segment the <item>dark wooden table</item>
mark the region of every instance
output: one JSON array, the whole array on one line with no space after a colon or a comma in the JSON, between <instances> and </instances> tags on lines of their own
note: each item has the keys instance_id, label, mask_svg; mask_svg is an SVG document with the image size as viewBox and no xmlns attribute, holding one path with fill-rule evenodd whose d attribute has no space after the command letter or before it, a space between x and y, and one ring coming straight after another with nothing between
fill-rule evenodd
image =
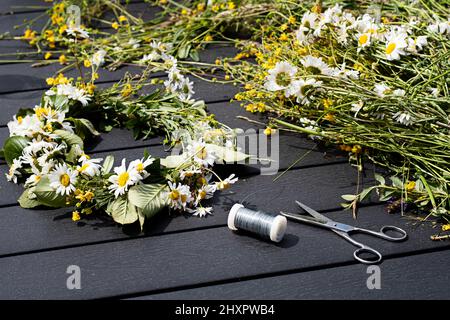
<instances>
[{"instance_id":1,"label":"dark wooden table","mask_svg":"<svg viewBox=\"0 0 450 320\"><path fill-rule=\"evenodd\" d=\"M232 167L225 170L238 171L241 180L232 189L216 197L213 202L214 215L204 219L182 216L160 216L150 223L145 234L137 234L117 226L110 219L101 217L74 223L68 209L46 210L23 210L16 201L23 188L7 182L4 175L8 166L1 160L0 195L0 299L74 299L83 298L182 299L326 299L334 298L353 299L428 299L449 298L448 271L450 242L431 242L429 236L439 231L430 224L419 224L410 218L386 213L385 206L374 201L367 203L360 209L358 219L354 222L350 212L341 212L339 195L356 192L356 172L343 157L325 156L324 152L313 148L316 144L297 135L280 134L280 174L298 158L305 156L274 183L275 176L259 174L259 165ZM357 263L352 256L354 247L330 232L309 226L290 223L284 240L279 244L265 242L249 236L233 234L226 226L227 214L232 204L245 198L248 205L268 211L296 210L294 200L298 199L340 221L376 229L385 224L394 224L407 230L410 239L401 243L393 243L366 237L358 238L382 252L385 260L380 264L381 290L367 288L369 274L366 266ZM40 68L31 68L29 63L7 64L0 64L0 143L8 137L7 123L20 107L34 107L46 88L45 79L60 67L56 65ZM235 117L241 115L260 121L265 119L246 113L238 104L228 102L238 90L234 86L195 81L196 97L207 102L209 111L217 115L217 119L232 127L261 129L255 124ZM153 156L165 155L160 137L144 141L134 141L130 133L124 130L114 130L90 150L97 158L113 153L117 162L123 157L133 159L141 156L145 147ZM22 34L23 28L14 30L13 26L43 13L41 8L14 8L15 14L9 14L10 6L48 4L37 0L3 0L0 4L0 33ZM81 271L81 290L67 290L67 268L72 265L79 266ZM101 86L109 86L126 72L139 72L132 68L123 68L116 72L101 71L99 82ZM235 54L234 48L212 47L201 54L204 61ZM29 51L27 44L14 41L0 41L0 54ZM134 0L130 10L150 18L156 10ZM370 169L363 178L365 183L374 182Z\"/></svg>"}]
</instances>

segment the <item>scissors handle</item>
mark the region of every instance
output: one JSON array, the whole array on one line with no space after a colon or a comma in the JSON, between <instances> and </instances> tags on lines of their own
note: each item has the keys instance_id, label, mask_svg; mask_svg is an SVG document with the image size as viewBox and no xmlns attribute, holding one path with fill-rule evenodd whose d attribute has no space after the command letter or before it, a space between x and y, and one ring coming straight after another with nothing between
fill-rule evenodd
<instances>
[{"instance_id":1,"label":"scissors handle","mask_svg":"<svg viewBox=\"0 0 450 320\"><path fill-rule=\"evenodd\" d=\"M368 234L390 241L402 241L406 239L407 235L406 231L398 227L390 225L386 225L381 228L379 232L378 232L371 230L360 228L356 228L352 231ZM386 233L389 231L393 231L399 235L397 236L391 236Z\"/></svg>"},{"instance_id":2,"label":"scissors handle","mask_svg":"<svg viewBox=\"0 0 450 320\"><path fill-rule=\"evenodd\" d=\"M382 256L380 252L353 239L347 232L344 231L332 230L336 233L351 243L359 248L354 251L353 255L356 260L362 263L367 264L375 264L381 261L382 260ZM364 257L364 254L370 256L367 258Z\"/></svg>"}]
</instances>

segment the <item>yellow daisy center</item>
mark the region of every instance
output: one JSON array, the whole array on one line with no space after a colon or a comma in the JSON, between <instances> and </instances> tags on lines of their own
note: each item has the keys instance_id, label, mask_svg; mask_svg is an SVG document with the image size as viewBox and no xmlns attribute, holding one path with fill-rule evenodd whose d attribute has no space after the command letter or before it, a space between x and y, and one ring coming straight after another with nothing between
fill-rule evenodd
<instances>
[{"instance_id":1,"label":"yellow daisy center","mask_svg":"<svg viewBox=\"0 0 450 320\"><path fill-rule=\"evenodd\" d=\"M368 40L368 35L366 34L364 34L360 36L358 42L359 40L359 44L362 45L366 44Z\"/></svg>"},{"instance_id":2,"label":"yellow daisy center","mask_svg":"<svg viewBox=\"0 0 450 320\"><path fill-rule=\"evenodd\" d=\"M136 167L136 169L138 172L142 172L144 170L144 166L143 163L138 163Z\"/></svg>"},{"instance_id":3,"label":"yellow daisy center","mask_svg":"<svg viewBox=\"0 0 450 320\"><path fill-rule=\"evenodd\" d=\"M68 174L65 173L60 176L60 181L61 185L65 187L69 186L70 182L70 178Z\"/></svg>"},{"instance_id":4,"label":"yellow daisy center","mask_svg":"<svg viewBox=\"0 0 450 320\"><path fill-rule=\"evenodd\" d=\"M118 184L120 187L124 187L126 184L129 178L129 174L128 172L125 172L121 173L118 177Z\"/></svg>"},{"instance_id":5,"label":"yellow daisy center","mask_svg":"<svg viewBox=\"0 0 450 320\"><path fill-rule=\"evenodd\" d=\"M395 50L396 46L396 44L394 43L389 43L389 44L386 48L386 54L390 54Z\"/></svg>"},{"instance_id":6,"label":"yellow daisy center","mask_svg":"<svg viewBox=\"0 0 450 320\"><path fill-rule=\"evenodd\" d=\"M89 167L89 163L86 163L79 169L78 170L80 173L84 171Z\"/></svg>"},{"instance_id":7,"label":"yellow daisy center","mask_svg":"<svg viewBox=\"0 0 450 320\"><path fill-rule=\"evenodd\" d=\"M197 157L203 160L207 157L207 155L206 148L204 147L199 147L197 151Z\"/></svg>"},{"instance_id":8,"label":"yellow daisy center","mask_svg":"<svg viewBox=\"0 0 450 320\"><path fill-rule=\"evenodd\" d=\"M206 191L202 190L200 190L199 193L199 195L198 195L200 199L205 199L206 195Z\"/></svg>"},{"instance_id":9,"label":"yellow daisy center","mask_svg":"<svg viewBox=\"0 0 450 320\"><path fill-rule=\"evenodd\" d=\"M180 198L181 199L181 203L182 201L183 203L187 201L187 195L183 194L182 194Z\"/></svg>"},{"instance_id":10,"label":"yellow daisy center","mask_svg":"<svg viewBox=\"0 0 450 320\"><path fill-rule=\"evenodd\" d=\"M22 116L18 116L17 119L18 123L21 124L23 120L23 117Z\"/></svg>"},{"instance_id":11,"label":"yellow daisy center","mask_svg":"<svg viewBox=\"0 0 450 320\"><path fill-rule=\"evenodd\" d=\"M180 195L178 190L172 190L169 196L172 200L176 200L178 199Z\"/></svg>"}]
</instances>

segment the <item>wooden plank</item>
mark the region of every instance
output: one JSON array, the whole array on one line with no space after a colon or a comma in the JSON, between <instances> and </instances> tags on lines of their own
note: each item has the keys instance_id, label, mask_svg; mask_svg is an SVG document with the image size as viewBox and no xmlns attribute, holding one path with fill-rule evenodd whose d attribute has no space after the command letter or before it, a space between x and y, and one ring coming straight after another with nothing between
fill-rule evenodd
<instances>
[{"instance_id":1,"label":"wooden plank","mask_svg":"<svg viewBox=\"0 0 450 320\"><path fill-rule=\"evenodd\" d=\"M33 68L27 63L18 63L13 64L6 64L0 65L0 93L11 93L21 91L28 91L48 88L45 79L56 74L61 70L62 66L58 64L54 64L41 67ZM127 66L112 72L102 68L99 71L99 79L96 83L114 82L119 80L127 73L133 75L141 73L143 69L136 66ZM236 52L236 48L220 46L210 46L212 47L202 52L201 57L203 62L210 63L214 62L217 56L225 56L228 52L231 56ZM75 77L79 76L78 71L74 69L64 73L68 77ZM165 72L154 72L151 77L158 77L165 76ZM215 90L215 94L220 97L221 93Z\"/></svg>"},{"instance_id":2,"label":"wooden plank","mask_svg":"<svg viewBox=\"0 0 450 320\"><path fill-rule=\"evenodd\" d=\"M389 300L393 299L412 300L420 299L427 300L450 299L450 293L447 287L447 268L450 262L450 250L416 255L405 257L388 259L380 266L380 289L369 290L367 286L367 279L373 272L368 273L367 266L360 264L346 266L325 268L320 270L300 272L252 280L235 282L227 284L211 286L139 297L135 299L205 300L214 299L240 300L257 299L262 300L269 299L273 300L296 299L357 299L378 299Z\"/></svg>"},{"instance_id":3,"label":"wooden plank","mask_svg":"<svg viewBox=\"0 0 450 320\"><path fill-rule=\"evenodd\" d=\"M47 12L30 8L30 9L25 8L26 3L20 3L15 4L15 6L21 6L22 12L12 9L16 12L12 14L8 11L4 12L0 11L0 34L7 33L13 36L22 35L26 28L30 27L34 30L40 31L44 27L48 20ZM132 14L146 21L154 19L162 11L160 8L144 2L139 2L135 3L131 3L127 6L127 10ZM116 18L112 12L108 12L101 18L106 21L112 21ZM110 25L98 22L93 25L97 28L100 29L110 28ZM45 5L44 0L40 3Z\"/></svg>"},{"instance_id":4,"label":"wooden plank","mask_svg":"<svg viewBox=\"0 0 450 320\"><path fill-rule=\"evenodd\" d=\"M122 297L150 294L163 290L181 289L190 286L207 285L212 282L232 281L278 274L354 263L352 255L354 247L327 230L290 222L284 241L279 244L270 243L244 235L236 235L225 227L170 234L152 237L132 239L16 256L6 257L0 259L2 289L0 295L1 299L34 298L46 298L69 299L77 298ZM366 243L378 249L387 257L400 254L410 254L418 250L449 247L449 242L433 242L426 240L431 232L429 228L412 226L397 216L382 214L379 209L374 212L367 209L361 213L357 225L374 228L386 223L393 223L406 229L410 234L409 240L401 243L393 243L371 238L365 239ZM78 265L81 270L81 290L67 290L66 285L67 276L66 271L69 265ZM338 215L342 222L353 220L349 214L327 214L332 217ZM17 243L17 238L25 233L16 228L13 242ZM298 198L303 199L298 194L290 196L289 203ZM314 193L309 193L309 197L316 197ZM309 203L315 200L308 198Z\"/></svg>"},{"instance_id":5,"label":"wooden plank","mask_svg":"<svg viewBox=\"0 0 450 320\"><path fill-rule=\"evenodd\" d=\"M41 0L2 0L0 3L0 14L10 14L24 12L37 11L41 11L45 10L51 6L52 4L48 2Z\"/></svg>"},{"instance_id":6,"label":"wooden plank","mask_svg":"<svg viewBox=\"0 0 450 320\"><path fill-rule=\"evenodd\" d=\"M205 219L189 218L185 216L169 218L165 217L152 221L148 228L149 235L190 229L225 225L228 211L234 203L243 201L250 206L256 206L270 211L283 210L296 210L294 199L303 200L319 210L328 210L334 208L339 208L339 193L351 193L354 189L355 171L347 165L331 165L326 167L304 169L289 171L278 181L272 182L274 176L250 176L246 178L241 174L241 180L228 191L217 194L213 202L215 214ZM72 222L70 215L63 215L71 210L66 209L54 210L26 210L15 207L0 208L0 225L10 226L2 231L2 239L14 239L14 242L6 241L0 242L0 255L16 254L20 252L45 249L62 246L85 244L94 241L128 238L120 229L95 227L104 224L104 219L100 217L82 223L86 223L85 227L79 228ZM21 187L6 183L5 178L1 176L0 184L3 195L1 204L13 204L22 191ZM142 155L142 151L123 150L115 153L117 163L123 157L133 159ZM154 147L147 150L157 157L161 152L161 148ZM226 168L227 174L236 170L231 166ZM292 187L306 184L309 188ZM23 230L18 238L18 228ZM320 194L320 198L313 195ZM59 215L65 218L58 219Z\"/></svg>"}]
</instances>

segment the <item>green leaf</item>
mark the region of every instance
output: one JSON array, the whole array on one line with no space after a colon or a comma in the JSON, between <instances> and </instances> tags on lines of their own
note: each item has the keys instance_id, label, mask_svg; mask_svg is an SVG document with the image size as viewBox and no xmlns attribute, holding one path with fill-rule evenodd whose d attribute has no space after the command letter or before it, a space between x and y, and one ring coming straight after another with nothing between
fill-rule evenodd
<instances>
[{"instance_id":1,"label":"green leaf","mask_svg":"<svg viewBox=\"0 0 450 320\"><path fill-rule=\"evenodd\" d=\"M13 162L13 160L19 158L22 154L23 149L28 145L29 141L27 138L20 136L13 136L8 138L7 138L4 144L3 151L4 149L4 156L6 161L10 166Z\"/></svg>"},{"instance_id":2,"label":"green leaf","mask_svg":"<svg viewBox=\"0 0 450 320\"><path fill-rule=\"evenodd\" d=\"M36 186L34 192L33 192L36 196L36 200L42 204L46 206L53 207L67 207L66 201L66 197L56 193L56 191L50 186L50 182L48 177L43 177Z\"/></svg>"},{"instance_id":3,"label":"green leaf","mask_svg":"<svg viewBox=\"0 0 450 320\"><path fill-rule=\"evenodd\" d=\"M34 208L42 204L37 200L35 194L31 191L35 189L33 188L27 188L27 190L26 188L20 197L19 197L18 201L21 207L24 208Z\"/></svg>"},{"instance_id":4,"label":"green leaf","mask_svg":"<svg viewBox=\"0 0 450 320\"><path fill-rule=\"evenodd\" d=\"M167 189L167 185L163 184L142 184L131 187L128 193L128 198L131 203L137 207L141 209L146 218L150 218L164 208L168 203L167 197L164 197L164 193Z\"/></svg>"},{"instance_id":5,"label":"green leaf","mask_svg":"<svg viewBox=\"0 0 450 320\"><path fill-rule=\"evenodd\" d=\"M189 53L189 57L194 61L200 61L199 52L196 50L191 49Z\"/></svg>"},{"instance_id":6,"label":"green leaf","mask_svg":"<svg viewBox=\"0 0 450 320\"><path fill-rule=\"evenodd\" d=\"M232 150L232 149L221 146L220 146L213 144L207 144L206 146L207 150L214 152L219 161L224 161L227 163L240 162L245 160L249 158L250 156L241 152Z\"/></svg>"},{"instance_id":7,"label":"green leaf","mask_svg":"<svg viewBox=\"0 0 450 320\"><path fill-rule=\"evenodd\" d=\"M113 166L114 162L114 156L110 155L108 155L105 159L103 163L103 170L102 168L103 174L108 174L111 170Z\"/></svg>"},{"instance_id":8,"label":"green leaf","mask_svg":"<svg viewBox=\"0 0 450 320\"><path fill-rule=\"evenodd\" d=\"M123 196L118 198L113 201L108 205L107 212L111 215L115 222L122 224L129 224L133 223L138 220L138 212L135 206L131 204L128 200L126 196Z\"/></svg>"},{"instance_id":9,"label":"green leaf","mask_svg":"<svg viewBox=\"0 0 450 320\"><path fill-rule=\"evenodd\" d=\"M374 178L378 181L380 185L385 185L385 178L381 175L377 173L375 173L374 176Z\"/></svg>"},{"instance_id":10,"label":"green leaf","mask_svg":"<svg viewBox=\"0 0 450 320\"><path fill-rule=\"evenodd\" d=\"M53 99L52 104L55 108L65 112L69 111L68 110L68 100L67 96L63 95L55 95Z\"/></svg>"},{"instance_id":11,"label":"green leaf","mask_svg":"<svg viewBox=\"0 0 450 320\"><path fill-rule=\"evenodd\" d=\"M83 147L83 140L77 135L68 131L64 130L59 130L59 129L52 132L56 135L57 135L70 146L75 145L79 145L82 149Z\"/></svg>"},{"instance_id":12,"label":"green leaf","mask_svg":"<svg viewBox=\"0 0 450 320\"><path fill-rule=\"evenodd\" d=\"M66 161L70 163L76 163L78 159L78 152L74 146L72 146L69 151L66 155Z\"/></svg>"},{"instance_id":13,"label":"green leaf","mask_svg":"<svg viewBox=\"0 0 450 320\"><path fill-rule=\"evenodd\" d=\"M395 187L402 189L403 188L403 184L401 179L395 176L391 176L390 179L392 181L392 185Z\"/></svg>"},{"instance_id":14,"label":"green leaf","mask_svg":"<svg viewBox=\"0 0 450 320\"><path fill-rule=\"evenodd\" d=\"M346 195L342 195L341 198L347 201L351 201L355 200L356 196L357 195L348 194L344 194Z\"/></svg>"},{"instance_id":15,"label":"green leaf","mask_svg":"<svg viewBox=\"0 0 450 320\"><path fill-rule=\"evenodd\" d=\"M75 128L75 130L80 137L86 137L90 135L95 136L101 135L100 134L95 128L93 124L88 119L80 118L66 118L66 120L70 121L74 124Z\"/></svg>"},{"instance_id":16,"label":"green leaf","mask_svg":"<svg viewBox=\"0 0 450 320\"><path fill-rule=\"evenodd\" d=\"M191 49L191 45L189 43L188 45L182 46L178 51L178 56L180 59L184 59L188 57L190 49Z\"/></svg>"},{"instance_id":17,"label":"green leaf","mask_svg":"<svg viewBox=\"0 0 450 320\"><path fill-rule=\"evenodd\" d=\"M376 187L370 187L365 189L360 193L359 197L359 201L363 201Z\"/></svg>"},{"instance_id":18,"label":"green leaf","mask_svg":"<svg viewBox=\"0 0 450 320\"><path fill-rule=\"evenodd\" d=\"M179 167L181 165L186 161L186 157L182 155L170 155L172 156L167 156L167 157L160 160L160 164L165 167L170 169Z\"/></svg>"}]
</instances>

